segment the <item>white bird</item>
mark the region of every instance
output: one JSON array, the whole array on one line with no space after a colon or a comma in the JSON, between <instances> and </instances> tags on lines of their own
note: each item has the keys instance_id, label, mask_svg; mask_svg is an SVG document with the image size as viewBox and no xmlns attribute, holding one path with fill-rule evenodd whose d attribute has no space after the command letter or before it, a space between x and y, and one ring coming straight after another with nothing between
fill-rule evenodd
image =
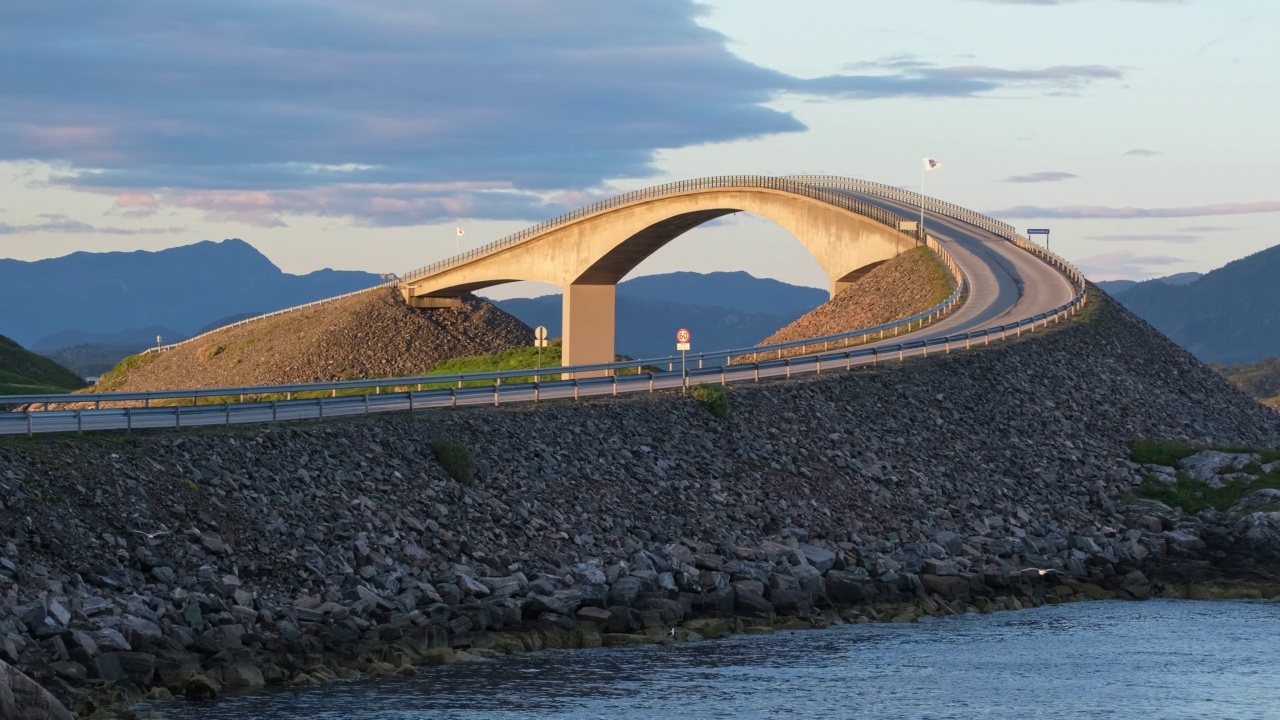
<instances>
[{"instance_id":1,"label":"white bird","mask_svg":"<svg viewBox=\"0 0 1280 720\"><path fill-rule=\"evenodd\" d=\"M676 628L672 627L669 631L668 635L674 638L676 635Z\"/></svg>"},{"instance_id":2,"label":"white bird","mask_svg":"<svg viewBox=\"0 0 1280 720\"><path fill-rule=\"evenodd\" d=\"M153 533L149 533L138 530L133 530L133 532L140 534L147 538L147 540L152 540L158 537L166 536L171 534L171 532L163 529Z\"/></svg>"}]
</instances>

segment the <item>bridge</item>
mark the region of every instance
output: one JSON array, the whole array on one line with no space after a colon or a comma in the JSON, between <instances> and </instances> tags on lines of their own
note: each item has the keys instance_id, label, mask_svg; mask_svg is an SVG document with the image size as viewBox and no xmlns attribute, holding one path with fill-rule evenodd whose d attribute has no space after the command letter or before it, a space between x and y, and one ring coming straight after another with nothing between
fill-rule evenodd
<instances>
[{"instance_id":1,"label":"bridge","mask_svg":"<svg viewBox=\"0 0 1280 720\"><path fill-rule=\"evenodd\" d=\"M827 275L832 297L877 265L913 246L898 229L902 220L915 219L929 199L879 184L836 177L775 178L763 176L722 176L674 183L623 195L583 209L475 251L414 272L401 281L400 291L413 307L442 307L459 304L461 294L508 282L528 280L561 286L563 293L563 362L569 366L612 362L614 357L616 284L645 259L682 233L716 218L742 210L763 216L783 227L811 253ZM973 311L951 323L953 327L983 317L991 319L1020 308L1044 310L1062 303L1074 290L1061 273L1008 241L1010 228L967 211L943 214L938 207L927 217L927 227L971 279ZM923 239L923 227L911 232L910 240Z\"/></svg>"},{"instance_id":2,"label":"bridge","mask_svg":"<svg viewBox=\"0 0 1280 720\"><path fill-rule=\"evenodd\" d=\"M0 406L25 406L25 412L0 414L0 434L164 427L318 418L388 411L653 391L704 383L722 384L874 363L1017 337L1072 315L1087 302L1084 277L1068 263L1018 235L1012 226L954 205L886 185L842 177L724 176L669 184L624 195L564 215L485 246L420 269L372 290L396 287L414 307L449 307L468 291L519 280L550 282L564 287L564 367L457 375L257 387L41 396L0 397ZM765 347L722 349L693 358L698 367L677 373L677 357L613 362L614 288L618 280L654 251L695 226L737 210L757 213L788 229L814 256L827 273L833 294L873 267L922 240L937 252L957 281L957 291L934 309L887 325ZM927 225L906 238L897 231L901 220L918 218L923 209ZM750 363L704 367L704 356L748 359ZM343 298L351 294L238 322L238 326ZM221 405L199 405L200 398L220 398ZM511 384L510 380L535 375L535 382ZM784 357L783 352L798 349L805 357ZM643 374L620 376L620 371L638 369ZM122 403L141 403L143 407L110 407ZM286 399L256 400L274 394Z\"/></svg>"}]
</instances>

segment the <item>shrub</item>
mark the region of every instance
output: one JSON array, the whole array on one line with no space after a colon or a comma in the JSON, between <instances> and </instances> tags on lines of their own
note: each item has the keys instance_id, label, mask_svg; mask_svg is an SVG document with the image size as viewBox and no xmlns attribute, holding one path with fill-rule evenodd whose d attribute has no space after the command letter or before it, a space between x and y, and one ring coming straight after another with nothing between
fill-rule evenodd
<instances>
[{"instance_id":1,"label":"shrub","mask_svg":"<svg viewBox=\"0 0 1280 720\"><path fill-rule=\"evenodd\" d=\"M431 442L432 451L438 463L458 482L465 485L475 484L476 472L474 456L469 449L460 443L449 439L437 438Z\"/></svg>"},{"instance_id":2,"label":"shrub","mask_svg":"<svg viewBox=\"0 0 1280 720\"><path fill-rule=\"evenodd\" d=\"M728 393L725 388L719 385L695 385L690 390L690 394L705 407L715 417L719 419L727 419L729 411Z\"/></svg>"}]
</instances>

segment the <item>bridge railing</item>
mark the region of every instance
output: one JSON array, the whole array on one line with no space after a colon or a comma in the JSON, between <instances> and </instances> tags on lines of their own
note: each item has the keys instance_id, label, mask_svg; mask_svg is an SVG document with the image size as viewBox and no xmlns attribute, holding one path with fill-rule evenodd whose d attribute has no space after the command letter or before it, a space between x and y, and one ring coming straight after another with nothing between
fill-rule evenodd
<instances>
[{"instance_id":1,"label":"bridge railing","mask_svg":"<svg viewBox=\"0 0 1280 720\"><path fill-rule=\"evenodd\" d=\"M332 303L382 288L392 288L480 258L522 242L553 229L626 205L685 193L718 188L750 188L779 190L820 200L867 217L896 230L900 219L897 214L870 203L866 203L795 179L757 175L733 175L684 180L630 192L595 203L537 224L485 245L408 272L396 279L369 288L244 319L179 342L147 349L143 353L166 352L230 328L238 327ZM918 228L913 236L918 240L924 236Z\"/></svg>"},{"instance_id":2,"label":"bridge railing","mask_svg":"<svg viewBox=\"0 0 1280 720\"><path fill-rule=\"evenodd\" d=\"M1061 271L1080 289L1084 288L1086 281L1082 273L1070 263L1018 234L1016 228L1012 225L960 206L896 187L870 181L833 176L787 176L792 180L822 186L849 188L862 193L906 204L916 208L923 207L926 211L961 221L1000 236L1029 252Z\"/></svg>"}]
</instances>

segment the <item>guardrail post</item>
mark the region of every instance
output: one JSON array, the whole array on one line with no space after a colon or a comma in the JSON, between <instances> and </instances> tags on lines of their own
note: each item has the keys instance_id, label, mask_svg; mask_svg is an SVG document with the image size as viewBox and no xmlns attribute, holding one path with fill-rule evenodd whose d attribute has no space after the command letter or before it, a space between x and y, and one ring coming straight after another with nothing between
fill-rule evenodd
<instances>
[{"instance_id":1,"label":"guardrail post","mask_svg":"<svg viewBox=\"0 0 1280 720\"><path fill-rule=\"evenodd\" d=\"M364 407L364 414L367 416L369 413L369 405L368 392L362 395Z\"/></svg>"},{"instance_id":2,"label":"guardrail post","mask_svg":"<svg viewBox=\"0 0 1280 720\"><path fill-rule=\"evenodd\" d=\"M497 407L500 403L500 399L499 395L500 391L500 386L496 384L494 386L494 406Z\"/></svg>"},{"instance_id":3,"label":"guardrail post","mask_svg":"<svg viewBox=\"0 0 1280 720\"><path fill-rule=\"evenodd\" d=\"M878 364L878 348L872 348L873 352L873 367L876 367Z\"/></svg>"},{"instance_id":4,"label":"guardrail post","mask_svg":"<svg viewBox=\"0 0 1280 720\"><path fill-rule=\"evenodd\" d=\"M278 401L273 400L271 405L272 413L272 420L273 422L277 421L278 415Z\"/></svg>"},{"instance_id":5,"label":"guardrail post","mask_svg":"<svg viewBox=\"0 0 1280 720\"><path fill-rule=\"evenodd\" d=\"M904 354L904 350L903 346L899 343L899 358L900 362L904 362L905 357Z\"/></svg>"},{"instance_id":6,"label":"guardrail post","mask_svg":"<svg viewBox=\"0 0 1280 720\"><path fill-rule=\"evenodd\" d=\"M180 429L181 425L180 422L181 410L180 406L174 406L175 422L175 427Z\"/></svg>"},{"instance_id":7,"label":"guardrail post","mask_svg":"<svg viewBox=\"0 0 1280 720\"><path fill-rule=\"evenodd\" d=\"M318 408L318 415L319 419L324 419L323 410L323 397L317 398Z\"/></svg>"},{"instance_id":8,"label":"guardrail post","mask_svg":"<svg viewBox=\"0 0 1280 720\"><path fill-rule=\"evenodd\" d=\"M413 391L409 391L407 392L409 403L409 408L412 413L415 409L415 404Z\"/></svg>"},{"instance_id":9,"label":"guardrail post","mask_svg":"<svg viewBox=\"0 0 1280 720\"><path fill-rule=\"evenodd\" d=\"M926 359L928 356L928 341L927 338L924 342L923 349L923 355Z\"/></svg>"},{"instance_id":10,"label":"guardrail post","mask_svg":"<svg viewBox=\"0 0 1280 720\"><path fill-rule=\"evenodd\" d=\"M451 393L451 407L456 408L457 406L457 396L456 389L450 387Z\"/></svg>"},{"instance_id":11,"label":"guardrail post","mask_svg":"<svg viewBox=\"0 0 1280 720\"><path fill-rule=\"evenodd\" d=\"M26 418L26 422L28 438L29 437L33 436L32 418L32 414L30 410L25 411Z\"/></svg>"},{"instance_id":12,"label":"guardrail post","mask_svg":"<svg viewBox=\"0 0 1280 720\"><path fill-rule=\"evenodd\" d=\"M224 404L225 416L225 424L229 426L231 423L231 419L230 402Z\"/></svg>"},{"instance_id":13,"label":"guardrail post","mask_svg":"<svg viewBox=\"0 0 1280 720\"><path fill-rule=\"evenodd\" d=\"M579 383L577 378L575 377L573 381L574 393L574 399L575 401L579 400Z\"/></svg>"},{"instance_id":14,"label":"guardrail post","mask_svg":"<svg viewBox=\"0 0 1280 720\"><path fill-rule=\"evenodd\" d=\"M82 410L76 410L77 424L77 433L83 433L82 418Z\"/></svg>"}]
</instances>

